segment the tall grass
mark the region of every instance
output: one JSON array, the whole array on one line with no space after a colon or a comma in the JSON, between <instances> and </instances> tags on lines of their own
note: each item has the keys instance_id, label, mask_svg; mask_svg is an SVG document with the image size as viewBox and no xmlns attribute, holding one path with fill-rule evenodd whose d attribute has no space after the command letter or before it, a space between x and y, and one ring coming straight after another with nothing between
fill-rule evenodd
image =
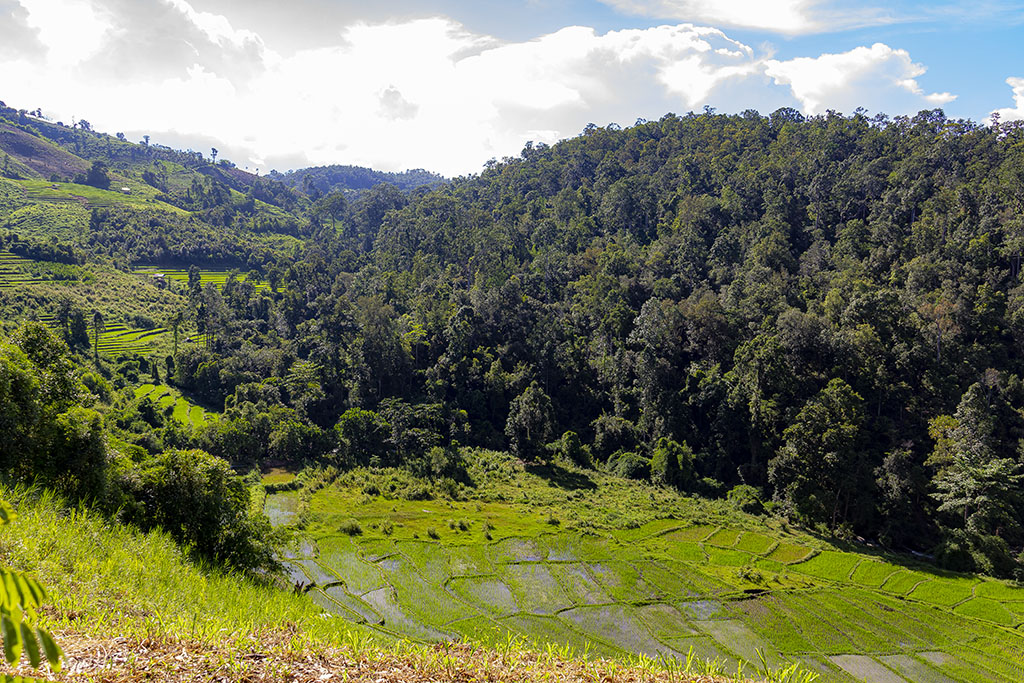
<instances>
[{"instance_id":1,"label":"tall grass","mask_svg":"<svg viewBox=\"0 0 1024 683\"><path fill-rule=\"evenodd\" d=\"M43 613L48 626L57 631L65 628L96 636L167 636L197 640L221 640L269 628L296 625L309 637L340 644L356 626L323 617L320 609L307 599L277 587L270 581L259 581L193 563L165 532L144 533L108 520L90 509L69 507L47 490L0 487L0 497L10 501L20 515L16 523L0 530L0 563L33 573L50 591L52 607Z\"/></svg>"}]
</instances>

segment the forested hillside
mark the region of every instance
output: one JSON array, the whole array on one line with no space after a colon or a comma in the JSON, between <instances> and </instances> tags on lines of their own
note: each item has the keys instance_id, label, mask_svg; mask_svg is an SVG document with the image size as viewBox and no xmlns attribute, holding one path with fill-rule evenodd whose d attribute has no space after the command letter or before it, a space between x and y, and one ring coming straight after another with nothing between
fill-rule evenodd
<instances>
[{"instance_id":1,"label":"forested hillside","mask_svg":"<svg viewBox=\"0 0 1024 683\"><path fill-rule=\"evenodd\" d=\"M141 266L238 269L214 286L197 269L183 282L162 282L167 302L149 321L176 333L157 352L99 358L98 371L111 386L105 428L153 453L174 448L201 448L241 468L267 462L397 466L437 481L465 479L460 445L509 450L527 463L559 458L707 497L726 497L829 533L932 554L941 566L1007 576L1021 572L1024 366L1017 350L1024 332L1021 260L1024 243L1024 127L947 120L937 109L909 118L828 115L806 119L796 112L670 115L625 129L591 127L557 146L527 145L520 157L490 164L481 174L407 192L385 183L348 197L310 180L307 193L204 159L6 113L5 130L83 161L43 174L0 137L5 154L4 217L9 243L68 249L78 262L130 271ZM104 205L83 195L69 206L32 203L31 177L88 182L96 161L117 183L142 181L127 200ZM185 426L119 389L147 376L164 376L219 417ZM9 311L55 311L60 297L53 288L30 294L0 288L0 301ZM60 209L59 221L39 216Z\"/></svg>"},{"instance_id":2,"label":"forested hillside","mask_svg":"<svg viewBox=\"0 0 1024 683\"><path fill-rule=\"evenodd\" d=\"M381 183L386 183L406 191L425 186L434 187L444 182L444 177L423 169L411 170L399 173L377 171L363 167L332 165L301 169L285 173L271 172L268 177L294 189L300 189L308 195L315 197L337 191L353 194L368 190Z\"/></svg>"}]
</instances>

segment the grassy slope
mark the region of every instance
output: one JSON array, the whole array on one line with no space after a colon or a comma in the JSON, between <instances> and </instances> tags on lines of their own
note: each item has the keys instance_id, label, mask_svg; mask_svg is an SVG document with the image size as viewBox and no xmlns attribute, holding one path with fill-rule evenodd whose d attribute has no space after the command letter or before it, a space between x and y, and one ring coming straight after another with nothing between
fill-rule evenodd
<instances>
[{"instance_id":1,"label":"grassy slope","mask_svg":"<svg viewBox=\"0 0 1024 683\"><path fill-rule=\"evenodd\" d=\"M436 681L495 680L713 681L713 677L690 678L659 669L652 661L637 661L629 668L618 663L571 661L555 650L543 655L529 653L512 640L499 650L467 646L423 647L407 641L396 641L323 613L312 601L286 591L197 567L187 561L169 538L159 533L142 534L108 522L88 511L66 509L52 497L0 488L0 496L14 503L20 517L12 524L0 530L0 564L32 572L49 588L52 606L45 609L42 617L64 647L70 667L55 680L159 681L210 680L335 680L432 680Z\"/></svg>"},{"instance_id":2,"label":"grassy slope","mask_svg":"<svg viewBox=\"0 0 1024 683\"><path fill-rule=\"evenodd\" d=\"M1002 582L936 572L907 558L873 555L865 548L836 548L822 540L739 514L713 502L685 499L662 490L590 472L571 470L525 472L496 454L484 454L470 470L479 487L463 491L468 500L412 501L377 494L409 487L404 474L353 472L305 502L297 492L268 495L267 508L279 522L306 518L308 539L293 562L294 576L319 584L314 598L340 616L387 631L427 640L462 636L497 643L513 635L607 655L636 653L684 656L692 650L703 657L756 661L758 648L776 665L799 661L819 670L826 681L875 680L889 675L893 681L1016 681L1024 677L1024 591ZM353 520L362 533L348 536Z\"/></svg>"},{"instance_id":3,"label":"grassy slope","mask_svg":"<svg viewBox=\"0 0 1024 683\"><path fill-rule=\"evenodd\" d=\"M189 425L197 429L203 427L213 415L202 407L191 402L178 391L164 384L157 385L146 383L135 388L134 393L137 400L147 396L157 403L163 410L169 410L172 417L185 425Z\"/></svg>"}]
</instances>

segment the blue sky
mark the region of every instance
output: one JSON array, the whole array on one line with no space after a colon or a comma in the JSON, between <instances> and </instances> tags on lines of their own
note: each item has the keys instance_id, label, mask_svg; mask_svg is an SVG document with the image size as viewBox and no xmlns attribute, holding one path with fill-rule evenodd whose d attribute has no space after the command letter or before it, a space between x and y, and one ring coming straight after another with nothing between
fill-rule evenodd
<instances>
[{"instance_id":1,"label":"blue sky","mask_svg":"<svg viewBox=\"0 0 1024 683\"><path fill-rule=\"evenodd\" d=\"M67 122L85 117L98 129L209 152L211 146L242 167L285 170L313 164L349 163L389 170L423 167L450 175L477 172L488 159L517 154L527 140L553 142L577 134L587 123L631 125L635 120L712 107L725 112L792 106L811 116L832 109L849 114L858 106L895 116L941 106L949 115L983 121L996 110L1004 120L1024 118L1024 2L924 3L848 3L807 0L485 0L376 0L0 0L0 100Z\"/></svg>"}]
</instances>

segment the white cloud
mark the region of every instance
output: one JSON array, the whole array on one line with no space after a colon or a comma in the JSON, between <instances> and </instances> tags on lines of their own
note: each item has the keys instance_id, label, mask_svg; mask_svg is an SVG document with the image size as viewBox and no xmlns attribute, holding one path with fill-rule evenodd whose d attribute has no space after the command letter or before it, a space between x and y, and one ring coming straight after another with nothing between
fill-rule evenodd
<instances>
[{"instance_id":1,"label":"white cloud","mask_svg":"<svg viewBox=\"0 0 1024 683\"><path fill-rule=\"evenodd\" d=\"M38 29L30 25L28 11L16 0L0 0L0 58L7 57L13 58L26 55L38 56L46 50L40 39Z\"/></svg>"},{"instance_id":2,"label":"white cloud","mask_svg":"<svg viewBox=\"0 0 1024 683\"><path fill-rule=\"evenodd\" d=\"M91 0L94 14L104 27L99 44L73 57L0 54L0 92L11 106L35 108L69 122L74 115L88 118L96 129L206 150L211 144L240 166L287 169L314 164L347 163L392 170L422 167L453 175L479 170L488 158L517 154L527 140L551 143L578 133L588 122L629 124L639 117L654 118L711 105L725 111L799 106L811 114L831 107L849 112L861 105L893 113L912 113L953 96L924 93L916 80L924 70L905 53L880 44L834 55L775 62L717 29L686 24L598 33L592 28L572 26L527 41L503 42L442 18L383 24L357 24L344 29L332 46L278 54L257 34L236 26L226 17L196 10L186 0Z\"/></svg>"},{"instance_id":3,"label":"white cloud","mask_svg":"<svg viewBox=\"0 0 1024 683\"><path fill-rule=\"evenodd\" d=\"M109 25L94 9L89 3L83 0L69 0L65 2L57 3L50 0L19 0L27 15L27 24L36 30L40 42L46 47L48 56L52 63L64 65L76 64L91 56L100 46Z\"/></svg>"},{"instance_id":4,"label":"white cloud","mask_svg":"<svg viewBox=\"0 0 1024 683\"><path fill-rule=\"evenodd\" d=\"M1006 83L1012 88L1015 106L995 110L992 114L997 114L1002 121L1009 121L1024 120L1024 78L1018 77L1010 77L1006 79Z\"/></svg>"},{"instance_id":5,"label":"white cloud","mask_svg":"<svg viewBox=\"0 0 1024 683\"><path fill-rule=\"evenodd\" d=\"M841 30L861 26L888 23L894 20L884 10L870 7L839 10L830 8L823 0L731 0L724 2L717 0L601 0L606 4L626 13L671 20L704 22L716 25L759 29L791 35Z\"/></svg>"},{"instance_id":6,"label":"white cloud","mask_svg":"<svg viewBox=\"0 0 1024 683\"><path fill-rule=\"evenodd\" d=\"M850 112L859 107L875 111L899 113L940 106L953 100L956 96L946 92L926 94L915 79L925 73L926 67L913 62L906 50L894 49L880 42L868 47L858 47L843 53L798 58L786 61L767 60L765 73L780 85L788 85L804 111L813 114L823 113L827 109Z\"/></svg>"}]
</instances>

